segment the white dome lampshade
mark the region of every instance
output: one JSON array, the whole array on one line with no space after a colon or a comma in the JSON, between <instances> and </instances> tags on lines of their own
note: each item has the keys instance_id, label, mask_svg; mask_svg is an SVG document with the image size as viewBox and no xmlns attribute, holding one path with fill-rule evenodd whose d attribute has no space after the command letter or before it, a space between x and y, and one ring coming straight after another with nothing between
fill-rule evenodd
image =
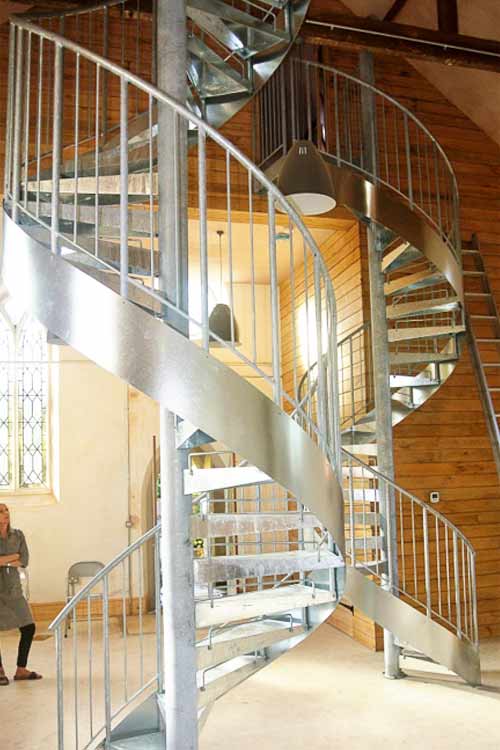
<instances>
[{"instance_id":1,"label":"white dome lampshade","mask_svg":"<svg viewBox=\"0 0 500 750\"><path fill-rule=\"evenodd\" d=\"M277 185L280 190L298 212L304 215L317 215L325 213L333 209L336 205L332 180L327 165L314 144L310 141L296 141L288 153L279 174Z\"/></svg>"}]
</instances>

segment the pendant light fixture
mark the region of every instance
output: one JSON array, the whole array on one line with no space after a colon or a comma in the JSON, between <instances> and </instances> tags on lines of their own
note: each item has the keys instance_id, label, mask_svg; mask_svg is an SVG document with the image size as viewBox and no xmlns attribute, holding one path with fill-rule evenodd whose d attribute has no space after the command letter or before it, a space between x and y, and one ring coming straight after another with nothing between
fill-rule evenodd
<instances>
[{"instance_id":1,"label":"pendant light fixture","mask_svg":"<svg viewBox=\"0 0 500 750\"><path fill-rule=\"evenodd\" d=\"M333 209L336 205L332 180L328 167L314 144L310 141L301 140L295 142L285 158L284 162L279 174L277 184L279 189L295 208L300 213L304 215L317 215L325 213Z\"/></svg>"},{"instance_id":2,"label":"pendant light fixture","mask_svg":"<svg viewBox=\"0 0 500 750\"><path fill-rule=\"evenodd\" d=\"M239 335L238 326L229 306L222 302L223 294L222 267L222 238L225 233L221 230L217 230L219 245L219 297L220 301L215 305L209 317L209 329L215 336L211 335L209 340L211 345L217 347L227 343L235 345L239 345Z\"/></svg>"}]
</instances>

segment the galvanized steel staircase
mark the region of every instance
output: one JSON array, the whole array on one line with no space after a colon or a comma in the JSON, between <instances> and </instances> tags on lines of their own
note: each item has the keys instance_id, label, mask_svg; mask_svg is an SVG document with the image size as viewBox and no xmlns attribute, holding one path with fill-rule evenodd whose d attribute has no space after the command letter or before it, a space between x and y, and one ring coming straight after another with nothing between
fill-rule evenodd
<instances>
[{"instance_id":1,"label":"galvanized steel staircase","mask_svg":"<svg viewBox=\"0 0 500 750\"><path fill-rule=\"evenodd\" d=\"M194 556L200 728L215 700L302 639L331 613L347 586L350 596L374 618L419 649L476 684L479 680L473 550L466 539L445 519L354 455L376 458L369 385L362 385L362 410L357 392L346 409L343 386L354 382L353 360L347 378L337 367L335 300L331 282L315 243L299 216L253 163L193 113L132 73L85 48L101 12L103 29L112 22L112 8L119 7L118 22L123 24L127 3L110 3L75 17L73 39L88 28L81 47L71 40L71 13L54 33L54 21L14 21L12 29L2 276L11 294L21 296L36 316L57 336L178 414L178 449L214 455L215 465L200 469L193 459L183 489L193 502L192 537L203 540L203 557ZM53 624L58 646L59 696L59 746L129 748L136 734L153 748L164 743L162 709L161 597L159 567L159 528L154 528L118 557L69 604ZM382 262L385 269L395 405L402 415L438 385L457 355L456 340L463 328L461 276L457 247L447 224L419 216L414 200L402 208L389 191L375 216L363 190L366 169L350 133L348 160L325 149L341 202L388 229ZM160 211L157 171L157 113L168 109L175 128L189 132L198 157L190 161L190 190L194 194L189 241L197 246L187 262L199 307L187 309L158 289ZM208 226L212 206L219 212L223 204L228 241L225 286L231 312L235 311L235 251L231 240L237 209L247 215L250 335L241 346L234 324L229 341L218 339L209 322L209 289L219 275L218 256L210 253ZM256 62L264 45L276 50L276 65L290 40L265 13L258 27L228 4L188 3L191 23ZM203 36L190 37L191 108L219 125L225 104L244 101L254 90L226 68ZM297 244L311 280L307 349L322 353L313 378L310 363L299 364L301 341L295 336L292 386L281 361L279 281L296 286ZM412 571L395 579L387 565L388 517L379 511L392 497L398 506L403 565L411 557ZM105 691L98 702L93 687L95 619L90 602L98 591L103 597ZM127 643L130 606L138 608L140 641L132 655L113 639L111 611L121 611L123 640ZM265 269L272 332L259 328L256 268ZM224 187L213 201L207 189L207 168L218 160L223 162ZM82 612L85 618L87 713L82 710ZM82 74L96 83L93 103L81 97ZM150 641L145 626L148 594L156 613ZM65 647L62 635L65 620L72 618L72 648ZM154 569L154 591L143 590L144 569ZM112 92L120 101L120 117L103 104ZM437 559L437 580L432 572L429 542L444 555ZM259 358L261 339L271 346L269 363ZM265 225L265 250L256 240L257 225ZM285 233L278 231L277 206L285 213ZM309 103L304 111L312 135L313 107ZM294 5L267 3L289 14ZM340 428L351 453L340 446ZM287 247L277 258L277 239ZM345 522L341 483L347 497ZM137 585L129 576L137 565ZM45 84L55 95L46 101ZM427 541L422 547L416 523ZM361 159L357 175L354 153ZM305 371L306 388L298 388Z\"/></svg>"},{"instance_id":2,"label":"galvanized steel staircase","mask_svg":"<svg viewBox=\"0 0 500 750\"><path fill-rule=\"evenodd\" d=\"M70 13L57 26L64 36L46 28L55 22L17 19L11 24L6 178L2 275L10 294L21 298L50 332L177 414L177 450L191 452L191 463L183 478L186 502L192 502L192 537L203 540L203 556L192 553L196 608L199 726L203 725L214 701L304 638L331 614L343 591L345 574L336 359L336 319L334 290L316 245L301 219L253 163L193 112L133 74L71 40ZM66 607L52 625L56 639L58 676L58 746L122 748L134 745L155 747L165 745L161 616L160 529L156 526L111 562ZM158 127L166 111L175 131L191 134L198 158L189 160L190 210L188 264L190 305L158 288L162 204L158 196ZM314 283L314 316L306 342L326 354L309 413L298 404L296 391L285 382L278 332L280 315L279 282L294 278L293 242L298 242ZM238 309L233 276L241 273L233 232L239 216L244 213L245 246L248 253L246 327L239 332L233 323L229 340L222 339L210 322L210 294L226 295L232 313ZM213 206L219 212L223 199L227 252L221 269L209 223ZM254 37L228 19L240 12L222 2L215 6L231 32L259 44L270 35L264 26ZM208 182L213 163L222 164L226 181L212 203ZM287 255L277 257L278 229L277 207L284 213ZM95 16L101 9L78 14L79 29L96 28ZM171 157L177 186L183 181L180 145ZM194 459L201 448L219 462L209 468L199 467ZM181 253L180 227L177 223L170 256ZM91 105L84 84L95 83ZM118 97L120 112L104 106ZM65 625L69 620L71 640L64 641ZM111 4L102 22L112 24ZM233 458L232 466L223 464L228 452ZM270 313L262 325L261 309Z\"/></svg>"}]
</instances>

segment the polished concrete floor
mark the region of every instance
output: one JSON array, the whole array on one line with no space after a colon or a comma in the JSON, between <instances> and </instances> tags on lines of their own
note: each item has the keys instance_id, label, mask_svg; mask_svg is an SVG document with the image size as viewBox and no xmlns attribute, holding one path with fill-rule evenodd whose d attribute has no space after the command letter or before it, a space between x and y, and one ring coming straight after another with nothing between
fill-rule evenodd
<instances>
[{"instance_id":1,"label":"polished concrete floor","mask_svg":"<svg viewBox=\"0 0 500 750\"><path fill-rule=\"evenodd\" d=\"M445 750L500 750L500 641L490 642L482 648L483 688L475 689L430 674L392 682L382 678L382 655L369 652L326 624L301 645L220 700L212 711L201 737L200 750L328 750L335 748L364 749ZM0 749L5 750L56 750L55 713L54 647L52 639L35 643L30 666L43 672L44 681L29 683L16 683L0 688ZM10 635L2 637L2 650L8 673L12 673L17 640ZM138 658L138 639L129 638L130 659ZM113 637L118 653L121 639L116 632ZM149 653L145 657L145 670L149 668ZM85 651L82 647L82 663L85 659ZM117 690L120 681L117 673Z\"/></svg>"}]
</instances>

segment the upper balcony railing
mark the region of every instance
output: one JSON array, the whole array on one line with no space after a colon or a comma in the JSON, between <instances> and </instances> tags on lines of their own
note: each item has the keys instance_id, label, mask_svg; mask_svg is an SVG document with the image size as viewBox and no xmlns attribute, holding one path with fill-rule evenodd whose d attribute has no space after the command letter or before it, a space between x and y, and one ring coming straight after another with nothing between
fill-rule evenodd
<instances>
[{"instance_id":1,"label":"upper balcony railing","mask_svg":"<svg viewBox=\"0 0 500 750\"><path fill-rule=\"evenodd\" d=\"M393 98L370 84L334 68L290 56L256 96L257 115L256 162L265 170L287 152L295 139L310 139L335 166L354 169L373 183L390 189L430 223L460 262L459 196L455 174L448 158L436 139L414 114ZM367 103L374 115L371 119L364 116Z\"/></svg>"}]
</instances>

